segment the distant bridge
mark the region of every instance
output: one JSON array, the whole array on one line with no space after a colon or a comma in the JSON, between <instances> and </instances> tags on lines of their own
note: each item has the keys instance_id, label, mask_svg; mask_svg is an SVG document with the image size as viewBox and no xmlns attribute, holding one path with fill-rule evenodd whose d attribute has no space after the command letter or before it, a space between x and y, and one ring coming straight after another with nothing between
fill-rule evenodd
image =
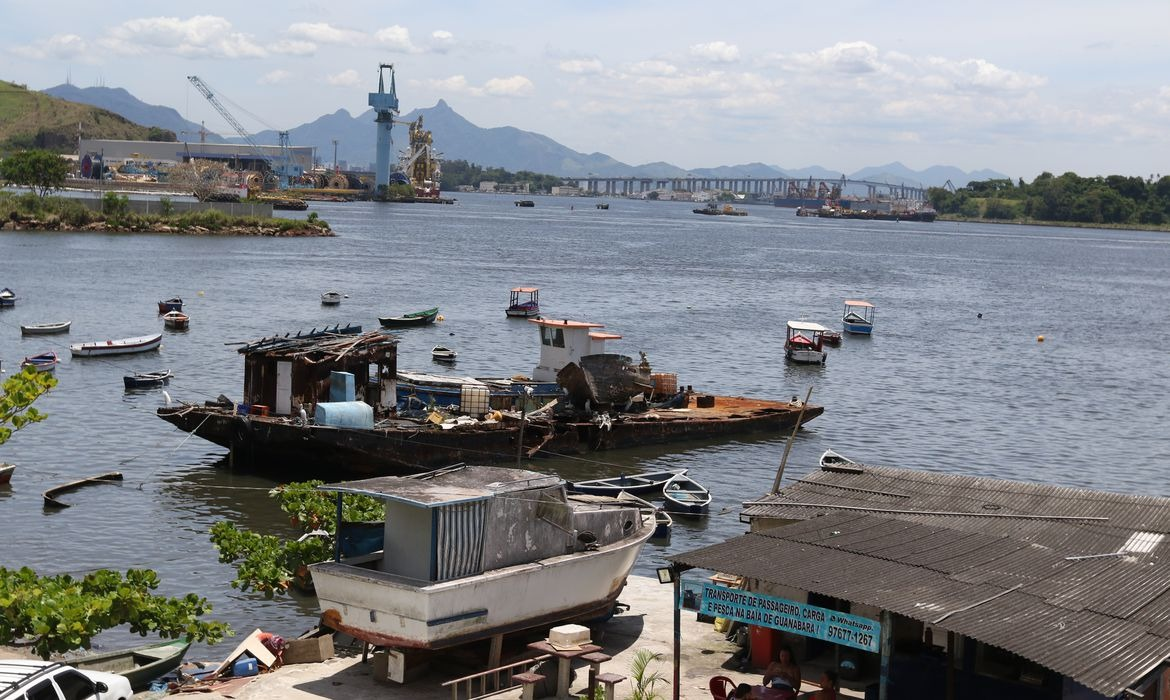
<instances>
[{"instance_id":1,"label":"distant bridge","mask_svg":"<svg viewBox=\"0 0 1170 700\"><path fill-rule=\"evenodd\" d=\"M693 176L670 178L626 177L602 177L588 176L565 178L569 181L575 181L584 192L595 195L636 196L657 190L696 192L707 190L726 191L769 198L779 195L790 198L826 198L836 187L838 193L860 193L864 187L866 199L874 201L881 199L926 201L927 189L919 186L862 180L805 178L715 177Z\"/></svg>"}]
</instances>

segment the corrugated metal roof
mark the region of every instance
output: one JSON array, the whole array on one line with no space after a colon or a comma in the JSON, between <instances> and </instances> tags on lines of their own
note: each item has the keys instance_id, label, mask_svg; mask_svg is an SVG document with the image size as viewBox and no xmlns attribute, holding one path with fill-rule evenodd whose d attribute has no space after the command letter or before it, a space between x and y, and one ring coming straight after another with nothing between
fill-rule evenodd
<instances>
[{"instance_id":1,"label":"corrugated metal roof","mask_svg":"<svg viewBox=\"0 0 1170 700\"><path fill-rule=\"evenodd\" d=\"M488 466L467 465L410 476L383 476L354 481L326 484L317 488L324 491L365 495L385 500L409 503L427 508L490 498L499 494L556 487L565 483L560 478L527 470Z\"/></svg>"},{"instance_id":2,"label":"corrugated metal roof","mask_svg":"<svg viewBox=\"0 0 1170 700\"><path fill-rule=\"evenodd\" d=\"M1148 552L1119 553L1136 533L1170 534L1170 499L1109 493L1048 485L862 465L860 473L822 470L744 507L743 516L761 528L770 520L798 521L671 558L681 564L732 573L886 609L1011 651L1111 697L1140 680L1170 656L1170 562L1167 541L1157 541Z\"/></svg>"}]
</instances>

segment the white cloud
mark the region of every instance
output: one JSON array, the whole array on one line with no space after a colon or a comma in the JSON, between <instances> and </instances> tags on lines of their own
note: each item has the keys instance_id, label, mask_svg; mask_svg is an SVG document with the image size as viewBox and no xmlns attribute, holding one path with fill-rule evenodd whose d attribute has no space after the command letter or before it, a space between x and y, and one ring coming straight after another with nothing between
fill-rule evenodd
<instances>
[{"instance_id":1,"label":"white cloud","mask_svg":"<svg viewBox=\"0 0 1170 700\"><path fill-rule=\"evenodd\" d=\"M518 75L505 78L494 78L487 81L483 88L485 93L494 96L526 96L531 94L534 90L534 85L529 79L523 76Z\"/></svg>"},{"instance_id":2,"label":"white cloud","mask_svg":"<svg viewBox=\"0 0 1170 700\"><path fill-rule=\"evenodd\" d=\"M454 36L451 32L444 30L437 30L432 33L429 47L431 51L438 53L446 53L454 47L456 42Z\"/></svg>"},{"instance_id":3,"label":"white cloud","mask_svg":"<svg viewBox=\"0 0 1170 700\"><path fill-rule=\"evenodd\" d=\"M678 72L678 68L674 65L666 61L658 60L646 60L630 65L627 71L636 75L659 76L669 76L674 75Z\"/></svg>"},{"instance_id":4,"label":"white cloud","mask_svg":"<svg viewBox=\"0 0 1170 700\"><path fill-rule=\"evenodd\" d=\"M293 76L290 72L282 69L278 69L269 72L262 76L258 81L262 84L277 84L284 83L291 79Z\"/></svg>"},{"instance_id":5,"label":"white cloud","mask_svg":"<svg viewBox=\"0 0 1170 700\"><path fill-rule=\"evenodd\" d=\"M315 54L317 49L317 44L309 41L290 39L276 41L270 44L268 48L271 52L281 54L309 56Z\"/></svg>"},{"instance_id":6,"label":"white cloud","mask_svg":"<svg viewBox=\"0 0 1170 700\"><path fill-rule=\"evenodd\" d=\"M345 87L359 87L362 83L359 73L353 69L348 69L339 73L332 75L326 77L326 82L331 85Z\"/></svg>"},{"instance_id":7,"label":"white cloud","mask_svg":"<svg viewBox=\"0 0 1170 700\"><path fill-rule=\"evenodd\" d=\"M99 43L108 51L124 55L144 55L160 51L167 52L190 58L224 58L228 59L261 58L267 55L267 51L253 41L250 35L232 31L232 24L225 18L207 15L200 15L185 19L170 17L154 17L129 20L107 31Z\"/></svg>"},{"instance_id":8,"label":"white cloud","mask_svg":"<svg viewBox=\"0 0 1170 700\"><path fill-rule=\"evenodd\" d=\"M1003 91L1020 91L1042 86L1048 82L1043 77L1002 69L982 59L970 59L957 62L950 62L934 59L932 63L953 75L956 87L980 90Z\"/></svg>"},{"instance_id":9,"label":"white cloud","mask_svg":"<svg viewBox=\"0 0 1170 700\"><path fill-rule=\"evenodd\" d=\"M595 58L593 59L576 59L561 61L558 65L559 70L567 73L576 74L600 74L604 69L602 62Z\"/></svg>"},{"instance_id":10,"label":"white cloud","mask_svg":"<svg viewBox=\"0 0 1170 700\"><path fill-rule=\"evenodd\" d=\"M739 57L739 50L738 46L721 41L697 44L690 46L690 53L694 57L715 62L725 63L737 61Z\"/></svg>"},{"instance_id":11,"label":"white cloud","mask_svg":"<svg viewBox=\"0 0 1170 700\"><path fill-rule=\"evenodd\" d=\"M841 42L811 53L797 54L791 57L797 64L807 70L850 74L865 74L883 72L888 67L881 61L877 47L867 42L860 41L856 42Z\"/></svg>"},{"instance_id":12,"label":"white cloud","mask_svg":"<svg viewBox=\"0 0 1170 700\"><path fill-rule=\"evenodd\" d=\"M69 59L84 56L88 47L86 41L76 34L58 34L36 44L13 46L11 50L19 55L35 59L41 59L49 57L60 59Z\"/></svg>"},{"instance_id":13,"label":"white cloud","mask_svg":"<svg viewBox=\"0 0 1170 700\"><path fill-rule=\"evenodd\" d=\"M382 47L395 51L406 53L413 53L417 51L416 47L412 43L409 34L409 30L405 27L394 25L395 26L385 27L375 32L374 36L377 41Z\"/></svg>"},{"instance_id":14,"label":"white cloud","mask_svg":"<svg viewBox=\"0 0 1170 700\"><path fill-rule=\"evenodd\" d=\"M310 23L302 22L290 25L287 30L287 34L292 37L322 44L348 45L365 43L368 37L362 32L335 27L327 23Z\"/></svg>"}]
</instances>

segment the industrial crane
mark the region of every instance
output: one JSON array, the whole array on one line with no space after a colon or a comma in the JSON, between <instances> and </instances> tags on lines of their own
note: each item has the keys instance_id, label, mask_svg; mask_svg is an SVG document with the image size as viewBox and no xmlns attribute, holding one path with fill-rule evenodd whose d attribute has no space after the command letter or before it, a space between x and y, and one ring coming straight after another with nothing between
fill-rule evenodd
<instances>
[{"instance_id":1,"label":"industrial crane","mask_svg":"<svg viewBox=\"0 0 1170 700\"><path fill-rule=\"evenodd\" d=\"M264 154L258 145L243 126L219 100L209 86L197 76L192 75L187 78L244 140L259 160L265 161L275 175L278 187L282 189L289 187L292 182L303 175L303 169L292 160L289 144L289 131L278 131L281 156L278 165L271 156Z\"/></svg>"}]
</instances>

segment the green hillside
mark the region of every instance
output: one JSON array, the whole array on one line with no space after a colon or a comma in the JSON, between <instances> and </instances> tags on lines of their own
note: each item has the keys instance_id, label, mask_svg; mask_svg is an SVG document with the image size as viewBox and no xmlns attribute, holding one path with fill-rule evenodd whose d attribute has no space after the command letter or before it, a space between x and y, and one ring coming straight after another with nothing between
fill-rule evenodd
<instances>
[{"instance_id":1,"label":"green hillside","mask_svg":"<svg viewBox=\"0 0 1170 700\"><path fill-rule=\"evenodd\" d=\"M0 81L0 156L23 149L40 148L63 154L76 153L79 123L83 138L170 141L176 140L173 132L152 127L148 128L129 121L118 115L103 109L55 98L15 83Z\"/></svg>"}]
</instances>

